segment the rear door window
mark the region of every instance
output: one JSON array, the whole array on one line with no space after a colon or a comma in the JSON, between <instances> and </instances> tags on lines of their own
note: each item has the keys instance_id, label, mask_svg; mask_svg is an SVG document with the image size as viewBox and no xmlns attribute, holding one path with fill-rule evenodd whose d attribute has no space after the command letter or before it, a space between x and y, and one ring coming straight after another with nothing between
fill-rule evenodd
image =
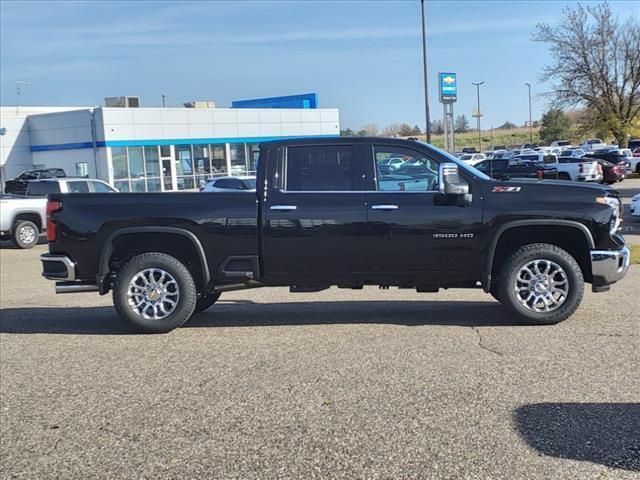
<instances>
[{"instance_id":1,"label":"rear door window","mask_svg":"<svg viewBox=\"0 0 640 480\"><path fill-rule=\"evenodd\" d=\"M357 167L354 161L351 145L322 145L320 146L295 146L287 148L285 162L285 177L284 190L295 192L345 191L360 190L355 179L358 174L362 176L362 171L356 172Z\"/></svg>"},{"instance_id":2,"label":"rear door window","mask_svg":"<svg viewBox=\"0 0 640 480\"><path fill-rule=\"evenodd\" d=\"M94 181L92 182L88 182L90 185L92 191L96 193L111 193L115 191L112 187L108 185L101 182L98 182Z\"/></svg>"},{"instance_id":3,"label":"rear door window","mask_svg":"<svg viewBox=\"0 0 640 480\"><path fill-rule=\"evenodd\" d=\"M54 193L60 193L60 190L58 182L30 182L28 186L27 192L27 196L34 197L43 197L49 194Z\"/></svg>"},{"instance_id":4,"label":"rear door window","mask_svg":"<svg viewBox=\"0 0 640 480\"><path fill-rule=\"evenodd\" d=\"M69 193L89 193L89 187L87 182L85 181L71 181L67 183Z\"/></svg>"}]
</instances>

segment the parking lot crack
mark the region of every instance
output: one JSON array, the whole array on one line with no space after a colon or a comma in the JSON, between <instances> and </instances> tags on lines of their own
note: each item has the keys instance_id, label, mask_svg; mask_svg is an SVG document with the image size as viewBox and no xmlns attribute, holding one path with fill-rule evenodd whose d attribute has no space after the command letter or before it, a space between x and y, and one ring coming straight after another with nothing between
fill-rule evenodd
<instances>
[{"instance_id":1,"label":"parking lot crack","mask_svg":"<svg viewBox=\"0 0 640 480\"><path fill-rule=\"evenodd\" d=\"M500 356L504 356L504 353L489 347L484 344L484 340L480 331L477 327L471 327L473 331L477 334L478 342L478 346L482 349L492 353Z\"/></svg>"}]
</instances>

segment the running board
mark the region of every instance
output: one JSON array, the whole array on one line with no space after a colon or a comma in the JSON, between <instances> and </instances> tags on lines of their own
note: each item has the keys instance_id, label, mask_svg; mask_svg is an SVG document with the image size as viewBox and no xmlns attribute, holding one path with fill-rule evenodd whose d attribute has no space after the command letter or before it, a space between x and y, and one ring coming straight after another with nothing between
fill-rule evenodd
<instances>
[{"instance_id":1,"label":"running board","mask_svg":"<svg viewBox=\"0 0 640 480\"><path fill-rule=\"evenodd\" d=\"M99 289L98 285L94 284L74 282L57 282L55 286L55 290L56 294L70 293L93 292L98 292Z\"/></svg>"}]
</instances>

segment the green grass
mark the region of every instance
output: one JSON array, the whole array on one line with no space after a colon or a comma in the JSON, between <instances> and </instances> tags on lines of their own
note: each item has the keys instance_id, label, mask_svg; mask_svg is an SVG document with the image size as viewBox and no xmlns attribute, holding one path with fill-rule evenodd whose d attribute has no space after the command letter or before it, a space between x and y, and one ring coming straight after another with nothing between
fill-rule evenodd
<instances>
[{"instance_id":1,"label":"green grass","mask_svg":"<svg viewBox=\"0 0 640 480\"><path fill-rule=\"evenodd\" d=\"M631 252L631 264L640 264L640 244L634 244L630 246Z\"/></svg>"},{"instance_id":2,"label":"green grass","mask_svg":"<svg viewBox=\"0 0 640 480\"><path fill-rule=\"evenodd\" d=\"M530 137L528 126L527 128L518 128L510 130L506 129L504 130L482 131L481 134L483 151L494 145L519 145L525 143L529 143ZM476 130L472 130L467 132L455 134L455 145L457 151L464 147L473 147L478 148L478 134ZM432 135L432 144L438 147L443 147L443 135ZM539 128L533 128L533 143L541 143L540 138L538 134ZM418 137L424 140L424 135Z\"/></svg>"}]
</instances>

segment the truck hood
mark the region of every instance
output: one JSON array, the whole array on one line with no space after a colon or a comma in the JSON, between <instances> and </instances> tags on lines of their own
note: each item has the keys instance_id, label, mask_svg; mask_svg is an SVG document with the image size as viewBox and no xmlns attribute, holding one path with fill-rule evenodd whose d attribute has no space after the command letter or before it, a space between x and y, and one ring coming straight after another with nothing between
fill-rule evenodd
<instances>
[{"instance_id":1,"label":"truck hood","mask_svg":"<svg viewBox=\"0 0 640 480\"><path fill-rule=\"evenodd\" d=\"M607 185L589 182L581 182L566 180L545 180L521 178L517 178L504 181L495 181L491 186L520 187L521 191L540 192L562 191L568 189L570 189L577 194L582 193L586 195L607 195L619 196L619 192Z\"/></svg>"}]
</instances>

